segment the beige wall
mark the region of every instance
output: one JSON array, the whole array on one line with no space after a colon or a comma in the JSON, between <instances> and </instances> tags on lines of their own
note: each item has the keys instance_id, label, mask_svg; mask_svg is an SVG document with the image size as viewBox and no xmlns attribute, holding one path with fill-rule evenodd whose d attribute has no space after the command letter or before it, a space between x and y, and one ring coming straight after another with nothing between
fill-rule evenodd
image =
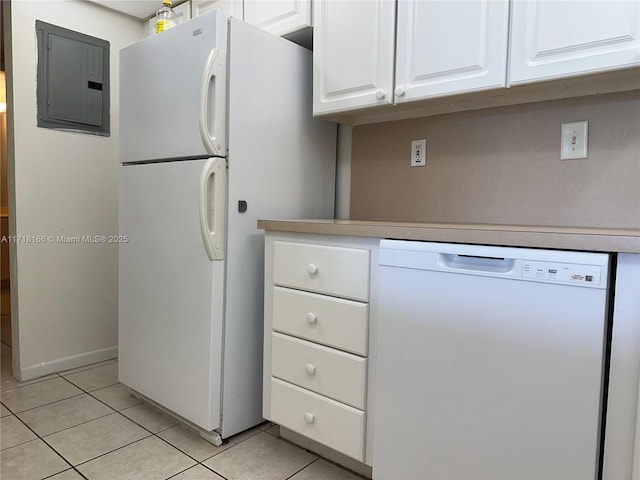
<instances>
[{"instance_id":1,"label":"beige wall","mask_svg":"<svg viewBox=\"0 0 640 480\"><path fill-rule=\"evenodd\" d=\"M12 90L14 113L9 143L10 213L13 232L18 235L56 236L61 235L110 235L118 232L118 105L119 49L143 37L144 25L139 21L89 2L88 1L12 1ZM14 371L25 379L77 365L115 356L117 352L118 290L118 253L116 244L64 244L49 240L45 243L18 243L12 254L12 321L14 345ZM36 127L36 19L101 38L110 41L111 137L106 137L58 131Z\"/></svg>"},{"instance_id":2,"label":"beige wall","mask_svg":"<svg viewBox=\"0 0 640 480\"><path fill-rule=\"evenodd\" d=\"M460 222L640 228L640 90L628 92L448 114L417 119L358 126L353 131L351 194L351 218L406 221ZM560 160L560 123L589 120L589 158L585 160ZM418 138L427 138L427 162L425 167L409 167L410 141Z\"/></svg>"}]
</instances>

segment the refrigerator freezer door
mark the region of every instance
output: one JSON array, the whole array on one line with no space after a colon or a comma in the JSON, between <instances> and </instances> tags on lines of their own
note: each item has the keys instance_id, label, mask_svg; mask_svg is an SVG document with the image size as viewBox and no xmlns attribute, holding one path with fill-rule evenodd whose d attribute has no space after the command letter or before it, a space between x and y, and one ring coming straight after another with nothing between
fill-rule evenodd
<instances>
[{"instance_id":1,"label":"refrigerator freezer door","mask_svg":"<svg viewBox=\"0 0 640 480\"><path fill-rule=\"evenodd\" d=\"M123 49L120 53L120 157L122 163L182 159L205 158L213 156L225 156L226 98L226 70L227 18L223 12L216 10Z\"/></svg>"},{"instance_id":2,"label":"refrigerator freezer door","mask_svg":"<svg viewBox=\"0 0 640 480\"><path fill-rule=\"evenodd\" d=\"M201 232L200 187L202 177L207 178L211 162L207 159L122 166L120 174L120 233L128 236L128 242L119 246L119 376L122 383L208 431L219 428L220 411L224 277L225 261L211 261L204 246Z\"/></svg>"}]
</instances>

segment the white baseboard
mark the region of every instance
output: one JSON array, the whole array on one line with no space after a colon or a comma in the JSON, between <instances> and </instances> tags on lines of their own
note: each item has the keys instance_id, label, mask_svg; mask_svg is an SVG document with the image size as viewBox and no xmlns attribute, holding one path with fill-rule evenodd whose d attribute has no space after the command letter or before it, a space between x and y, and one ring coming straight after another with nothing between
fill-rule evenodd
<instances>
[{"instance_id":1,"label":"white baseboard","mask_svg":"<svg viewBox=\"0 0 640 480\"><path fill-rule=\"evenodd\" d=\"M118 358L118 346L113 346L107 348L96 350L37 364L25 368L21 368L19 372L15 372L14 375L19 381L27 381L51 374L60 372L96 363L107 360Z\"/></svg>"}]
</instances>

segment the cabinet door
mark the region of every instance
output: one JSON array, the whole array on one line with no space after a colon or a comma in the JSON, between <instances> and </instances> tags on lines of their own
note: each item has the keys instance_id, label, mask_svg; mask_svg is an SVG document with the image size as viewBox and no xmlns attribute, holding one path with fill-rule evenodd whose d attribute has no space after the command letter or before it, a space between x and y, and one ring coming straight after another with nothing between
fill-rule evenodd
<instances>
[{"instance_id":1,"label":"cabinet door","mask_svg":"<svg viewBox=\"0 0 640 480\"><path fill-rule=\"evenodd\" d=\"M174 20L177 25L191 19L191 8L190 2L186 2L172 8L175 13L175 18ZM148 35L150 36L156 33L156 20L155 16L147 21Z\"/></svg>"},{"instance_id":2,"label":"cabinet door","mask_svg":"<svg viewBox=\"0 0 640 480\"><path fill-rule=\"evenodd\" d=\"M215 9L220 9L226 12L230 16L241 19L243 19L243 4L242 0L191 0L192 6L192 12L193 18Z\"/></svg>"},{"instance_id":3,"label":"cabinet door","mask_svg":"<svg viewBox=\"0 0 640 480\"><path fill-rule=\"evenodd\" d=\"M312 26L311 19L311 0L245 0L244 5L245 21L277 35L285 35Z\"/></svg>"},{"instance_id":4,"label":"cabinet door","mask_svg":"<svg viewBox=\"0 0 640 480\"><path fill-rule=\"evenodd\" d=\"M509 0L438 1L398 0L398 12L395 102L400 103L423 98L502 87L506 84Z\"/></svg>"},{"instance_id":5,"label":"cabinet door","mask_svg":"<svg viewBox=\"0 0 640 480\"><path fill-rule=\"evenodd\" d=\"M392 103L395 14L395 0L371 0L367 1L349 0L343 1L319 0L314 2L314 83L314 115L330 113Z\"/></svg>"},{"instance_id":6,"label":"cabinet door","mask_svg":"<svg viewBox=\"0 0 640 480\"><path fill-rule=\"evenodd\" d=\"M573 76L640 65L640 0L594 1L582 2L532 0L513 2L510 77L511 84Z\"/></svg>"}]
</instances>

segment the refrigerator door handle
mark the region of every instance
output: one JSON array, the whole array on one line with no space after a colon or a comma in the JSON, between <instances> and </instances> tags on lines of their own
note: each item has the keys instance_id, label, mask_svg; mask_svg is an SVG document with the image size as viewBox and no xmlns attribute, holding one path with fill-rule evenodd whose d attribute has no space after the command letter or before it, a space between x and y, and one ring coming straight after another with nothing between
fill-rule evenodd
<instances>
[{"instance_id":1,"label":"refrigerator door handle","mask_svg":"<svg viewBox=\"0 0 640 480\"><path fill-rule=\"evenodd\" d=\"M203 169L200 178L200 224L202 237L205 249L210 260L223 260L225 256L226 236L225 227L226 199L226 162L224 158L215 157L209 159Z\"/></svg>"},{"instance_id":2,"label":"refrigerator door handle","mask_svg":"<svg viewBox=\"0 0 640 480\"><path fill-rule=\"evenodd\" d=\"M200 96L200 119L199 123L201 138L206 149L211 155L222 156L226 155L226 73L226 51L214 47L209 55L203 71Z\"/></svg>"}]
</instances>

